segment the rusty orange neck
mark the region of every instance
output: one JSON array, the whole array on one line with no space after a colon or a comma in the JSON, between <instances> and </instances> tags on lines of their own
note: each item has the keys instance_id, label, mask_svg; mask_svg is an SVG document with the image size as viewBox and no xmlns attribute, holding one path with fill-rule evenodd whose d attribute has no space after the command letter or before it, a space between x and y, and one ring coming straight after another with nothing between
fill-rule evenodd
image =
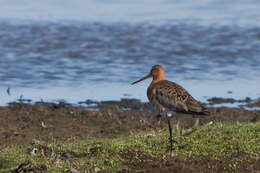
<instances>
[{"instance_id":1,"label":"rusty orange neck","mask_svg":"<svg viewBox=\"0 0 260 173\"><path fill-rule=\"evenodd\" d=\"M166 80L166 75L165 77L164 71L160 71L158 74L153 76L153 79L152 84L154 84L163 80Z\"/></svg>"}]
</instances>

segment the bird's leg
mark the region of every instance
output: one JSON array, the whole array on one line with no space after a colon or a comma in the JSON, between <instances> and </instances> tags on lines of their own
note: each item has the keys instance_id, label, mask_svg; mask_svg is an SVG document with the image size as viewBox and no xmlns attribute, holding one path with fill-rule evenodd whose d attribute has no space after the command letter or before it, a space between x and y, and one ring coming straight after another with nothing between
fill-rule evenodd
<instances>
[{"instance_id":1,"label":"bird's leg","mask_svg":"<svg viewBox=\"0 0 260 173\"><path fill-rule=\"evenodd\" d=\"M197 129L199 127L200 121L199 123L199 118L196 118L195 120L195 124L194 122L193 128Z\"/></svg>"},{"instance_id":2,"label":"bird's leg","mask_svg":"<svg viewBox=\"0 0 260 173\"><path fill-rule=\"evenodd\" d=\"M170 149L171 154L172 154L173 148L173 144L172 133L172 129L171 122L170 122L172 114L168 113L164 108L161 108L159 111L159 115L161 115L167 119L169 132Z\"/></svg>"},{"instance_id":3,"label":"bird's leg","mask_svg":"<svg viewBox=\"0 0 260 173\"><path fill-rule=\"evenodd\" d=\"M168 125L169 129L169 134L170 134L169 138L170 142L170 151L172 154L173 146L172 134L172 130L171 121L170 123L171 118L167 116Z\"/></svg>"},{"instance_id":4,"label":"bird's leg","mask_svg":"<svg viewBox=\"0 0 260 173\"><path fill-rule=\"evenodd\" d=\"M158 121L159 119L160 121L161 116L162 118L163 116L161 112L159 112L156 117Z\"/></svg>"}]
</instances>

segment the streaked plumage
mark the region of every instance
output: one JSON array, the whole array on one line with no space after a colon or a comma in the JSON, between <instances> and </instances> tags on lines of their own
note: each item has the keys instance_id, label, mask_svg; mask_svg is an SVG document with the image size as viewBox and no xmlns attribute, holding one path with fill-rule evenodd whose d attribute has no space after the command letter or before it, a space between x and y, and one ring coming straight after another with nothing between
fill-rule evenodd
<instances>
[{"instance_id":1,"label":"streaked plumage","mask_svg":"<svg viewBox=\"0 0 260 173\"><path fill-rule=\"evenodd\" d=\"M172 111L177 113L198 114L204 115L208 114L208 111L198 102L182 87L179 85L173 82L167 80L163 80L156 83L150 85L147 90L147 96L150 102L151 103L157 107L158 107L160 111Z\"/></svg>"},{"instance_id":2,"label":"streaked plumage","mask_svg":"<svg viewBox=\"0 0 260 173\"><path fill-rule=\"evenodd\" d=\"M209 111L202 105L191 96L184 88L177 84L173 82L166 80L165 73L164 69L159 65L154 65L148 75L142 78L137 81L132 83L133 84L137 83L150 77L153 77L153 80L147 90L147 96L151 104L153 105L159 110L160 114L167 115L171 112L179 113L183 113L195 115L209 115ZM171 149L172 151L172 133L170 121L170 119L168 116L168 122L170 135Z\"/></svg>"}]
</instances>

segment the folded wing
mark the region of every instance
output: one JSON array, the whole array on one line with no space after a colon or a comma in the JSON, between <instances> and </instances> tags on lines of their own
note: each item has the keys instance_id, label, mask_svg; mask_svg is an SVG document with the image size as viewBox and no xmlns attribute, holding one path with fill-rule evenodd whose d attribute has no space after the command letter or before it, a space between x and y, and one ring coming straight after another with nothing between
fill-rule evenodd
<instances>
[{"instance_id":1,"label":"folded wing","mask_svg":"<svg viewBox=\"0 0 260 173\"><path fill-rule=\"evenodd\" d=\"M209 114L208 110L191 96L184 88L177 84L173 82L171 82L167 80L164 80L154 84L151 84L147 91L147 95L151 103L152 103L159 107L159 109L166 109L177 112L181 113L194 114L207 115Z\"/></svg>"}]
</instances>

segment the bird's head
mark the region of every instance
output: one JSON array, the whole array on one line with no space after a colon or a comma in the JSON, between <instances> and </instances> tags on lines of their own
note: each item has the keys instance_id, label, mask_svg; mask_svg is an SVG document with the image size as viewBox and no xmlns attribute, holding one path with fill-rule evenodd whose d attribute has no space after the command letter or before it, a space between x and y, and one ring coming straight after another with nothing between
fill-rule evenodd
<instances>
[{"instance_id":1,"label":"bird's head","mask_svg":"<svg viewBox=\"0 0 260 173\"><path fill-rule=\"evenodd\" d=\"M162 80L166 80L164 68L163 70L162 66L158 65L154 65L151 70L149 74L142 78L132 83L132 85L133 85L144 80L148 78L153 77L153 79L152 83L154 83L158 82Z\"/></svg>"}]
</instances>

